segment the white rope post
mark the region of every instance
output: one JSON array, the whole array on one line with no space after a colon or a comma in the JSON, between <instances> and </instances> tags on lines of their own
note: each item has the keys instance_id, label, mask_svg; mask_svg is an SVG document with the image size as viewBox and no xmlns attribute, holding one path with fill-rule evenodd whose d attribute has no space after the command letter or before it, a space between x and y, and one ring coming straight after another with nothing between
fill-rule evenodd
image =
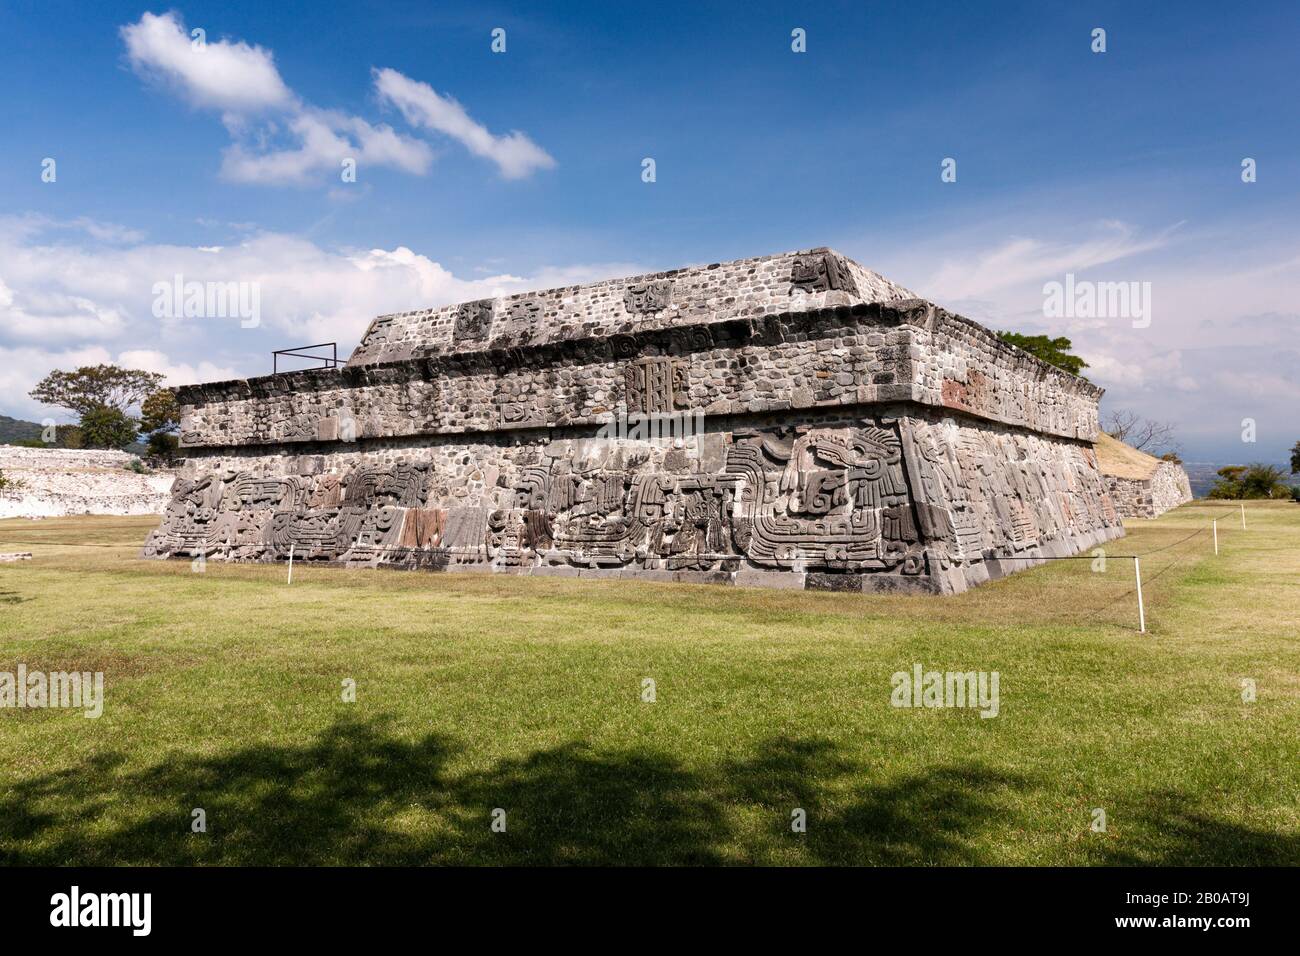
<instances>
[{"instance_id":1,"label":"white rope post","mask_svg":"<svg viewBox=\"0 0 1300 956\"><path fill-rule=\"evenodd\" d=\"M1140 568L1140 559L1135 556L1134 560L1139 616L1139 627L1140 633L1145 633L1145 619Z\"/></svg>"},{"instance_id":2,"label":"white rope post","mask_svg":"<svg viewBox=\"0 0 1300 956\"><path fill-rule=\"evenodd\" d=\"M1219 553L1219 549L1217 531L1217 519L1213 519L1212 522L1213 531L1214 551L1216 557Z\"/></svg>"},{"instance_id":3,"label":"white rope post","mask_svg":"<svg viewBox=\"0 0 1300 956\"><path fill-rule=\"evenodd\" d=\"M292 581L293 562L295 545L291 544L289 555L288 570L288 579L287 583L291 585Z\"/></svg>"},{"instance_id":4,"label":"white rope post","mask_svg":"<svg viewBox=\"0 0 1300 956\"><path fill-rule=\"evenodd\" d=\"M1246 528L1246 519L1245 514L1244 501L1240 504L1241 514L1241 525L1243 530L1247 529Z\"/></svg>"}]
</instances>

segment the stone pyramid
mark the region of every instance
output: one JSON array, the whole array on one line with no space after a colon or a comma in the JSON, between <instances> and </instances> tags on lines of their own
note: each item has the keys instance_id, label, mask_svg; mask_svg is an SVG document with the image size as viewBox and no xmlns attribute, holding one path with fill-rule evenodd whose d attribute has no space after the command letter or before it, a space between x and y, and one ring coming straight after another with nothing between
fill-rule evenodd
<instances>
[{"instance_id":1,"label":"stone pyramid","mask_svg":"<svg viewBox=\"0 0 1300 956\"><path fill-rule=\"evenodd\" d=\"M820 248L376 317L345 366L179 388L184 466L162 523L145 544L146 555L252 561L304 560L345 564L858 590L904 589L947 594L1055 556L1073 554L1124 533L1093 454L1100 389L999 340L986 328L929 303L828 248Z\"/></svg>"}]
</instances>

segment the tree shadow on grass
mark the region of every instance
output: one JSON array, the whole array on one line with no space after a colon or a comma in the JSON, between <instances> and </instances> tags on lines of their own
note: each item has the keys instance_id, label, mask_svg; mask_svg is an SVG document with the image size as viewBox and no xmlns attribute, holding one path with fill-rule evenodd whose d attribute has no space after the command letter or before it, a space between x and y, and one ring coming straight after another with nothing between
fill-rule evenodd
<instances>
[{"instance_id":1,"label":"tree shadow on grass","mask_svg":"<svg viewBox=\"0 0 1300 956\"><path fill-rule=\"evenodd\" d=\"M214 756L179 757L138 771L119 772L125 761L120 754L101 755L72 768L12 785L0 797L0 862L13 865L146 863L268 865L474 863L560 864L571 863L719 863L713 844L725 827L722 809L712 804L703 783L666 756L633 751L596 754L574 744L538 751L524 759L500 761L488 771L449 775L446 764L461 749L450 739L434 733L414 742L388 736L379 722L336 723L306 746L257 746ZM192 809L205 810L207 833L191 833ZM494 808L506 810L506 832L494 832L490 826ZM148 808L143 816L129 812L130 803Z\"/></svg>"},{"instance_id":2,"label":"tree shadow on grass","mask_svg":"<svg viewBox=\"0 0 1300 956\"><path fill-rule=\"evenodd\" d=\"M1259 830L1234 822L1213 818L1183 792L1163 789L1144 794L1141 801L1144 808L1137 816L1137 821L1151 836L1136 847L1112 846L1107 848L1107 862L1119 865L1170 866L1213 866L1236 865L1274 866L1300 866L1300 832L1283 833Z\"/></svg>"},{"instance_id":3,"label":"tree shadow on grass","mask_svg":"<svg viewBox=\"0 0 1300 956\"><path fill-rule=\"evenodd\" d=\"M784 861L856 864L996 864L993 834L1015 826L1014 799L1032 788L1027 780L965 761L879 782L858 760L825 740L778 737L761 742L743 759L718 762L704 771L691 770L671 755L645 748L600 750L570 743L453 774L464 748L438 733L413 741L390 735L382 722L342 721L303 745L249 747L224 754L171 757L145 769L130 770L121 753L99 754L78 766L13 784L0 793L0 864L241 864L246 865L411 864L674 865ZM1243 844L1224 828L1207 834L1211 822L1188 817L1189 825L1172 831L1186 854L1196 841L1205 841L1204 853L1188 861L1215 862L1220 854L1267 862L1286 858L1265 851L1265 834ZM791 810L807 811L807 833L791 832ZM205 810L208 832L191 833L191 810ZM491 825L495 808L505 810L506 832L494 832Z\"/></svg>"},{"instance_id":4,"label":"tree shadow on grass","mask_svg":"<svg viewBox=\"0 0 1300 956\"><path fill-rule=\"evenodd\" d=\"M988 829L1005 826L1013 815L1006 802L1016 793L1029 788L1029 782L1019 776L990 769L973 762L940 766L878 783L870 782L871 772L826 740L774 738L759 744L757 756L731 765L725 771L727 786L737 801L771 807L770 846L790 838L791 810L799 807L807 812L807 832L797 838L810 863L859 865L958 864L987 863L976 843Z\"/></svg>"}]
</instances>

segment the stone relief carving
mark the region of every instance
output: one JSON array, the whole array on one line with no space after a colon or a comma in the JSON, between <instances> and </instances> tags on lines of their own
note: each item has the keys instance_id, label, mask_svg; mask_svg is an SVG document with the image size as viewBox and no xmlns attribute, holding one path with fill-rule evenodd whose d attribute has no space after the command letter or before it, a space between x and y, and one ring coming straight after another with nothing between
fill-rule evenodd
<instances>
[{"instance_id":1,"label":"stone relief carving","mask_svg":"<svg viewBox=\"0 0 1300 956\"><path fill-rule=\"evenodd\" d=\"M686 405L687 373L684 365L666 357L651 357L630 362L624 369L625 400L628 411L646 414L660 414L669 413Z\"/></svg>"},{"instance_id":2,"label":"stone relief carving","mask_svg":"<svg viewBox=\"0 0 1300 956\"><path fill-rule=\"evenodd\" d=\"M542 317L542 303L538 299L530 298L516 301L511 303L507 312L508 319L513 323L533 323Z\"/></svg>"},{"instance_id":3,"label":"stone relief carving","mask_svg":"<svg viewBox=\"0 0 1300 956\"><path fill-rule=\"evenodd\" d=\"M669 280L653 280L644 283L629 285L625 290L624 303L628 312L634 314L654 313L666 309L672 302L673 282Z\"/></svg>"},{"instance_id":4,"label":"stone relief carving","mask_svg":"<svg viewBox=\"0 0 1300 956\"><path fill-rule=\"evenodd\" d=\"M735 528L737 542L756 563L774 568L873 571L901 565L910 555L909 571L919 570L916 550L918 542L910 512L910 499L902 469L901 446L896 430L874 426L866 429L814 430L785 441L768 436L741 439L731 450L727 470L744 478Z\"/></svg>"},{"instance_id":5,"label":"stone relief carving","mask_svg":"<svg viewBox=\"0 0 1300 956\"><path fill-rule=\"evenodd\" d=\"M637 340L633 335L612 335L609 340L611 351L615 358L623 359L635 356L639 351L640 347Z\"/></svg>"},{"instance_id":6,"label":"stone relief carving","mask_svg":"<svg viewBox=\"0 0 1300 956\"><path fill-rule=\"evenodd\" d=\"M792 268L791 283L793 289L801 289L806 292L845 291L854 295L858 294L857 286L845 263L836 255L828 253L812 256L796 258Z\"/></svg>"},{"instance_id":7,"label":"stone relief carving","mask_svg":"<svg viewBox=\"0 0 1300 956\"><path fill-rule=\"evenodd\" d=\"M733 580L832 587L906 582L955 591L992 575L996 558L1077 551L1119 534L1118 519L1087 443L1095 428L1099 390L1017 353L971 322L915 300L903 289L826 249L676 271L670 279L634 278L500 299L492 299L377 318L346 367L183 388L181 440L196 449L146 553L239 560L295 560L552 573L669 572ZM709 414L699 444L656 443L640 432L613 438L605 420L622 406L630 415ZM638 320L681 311L674 322ZM841 292L818 302L799 294Z\"/></svg>"},{"instance_id":8,"label":"stone relief carving","mask_svg":"<svg viewBox=\"0 0 1300 956\"><path fill-rule=\"evenodd\" d=\"M453 330L453 342L458 343L469 340L479 340L487 338L491 327L494 311L494 299L483 299L462 304L456 312Z\"/></svg>"}]
</instances>

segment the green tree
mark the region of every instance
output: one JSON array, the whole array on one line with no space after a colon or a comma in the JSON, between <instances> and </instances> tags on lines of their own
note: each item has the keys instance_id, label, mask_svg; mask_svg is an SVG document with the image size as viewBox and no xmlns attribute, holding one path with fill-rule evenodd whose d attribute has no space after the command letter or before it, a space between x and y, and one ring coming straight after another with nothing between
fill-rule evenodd
<instances>
[{"instance_id":1,"label":"green tree","mask_svg":"<svg viewBox=\"0 0 1300 956\"><path fill-rule=\"evenodd\" d=\"M44 404L64 408L79 416L76 435L60 426L57 432L59 445L65 447L122 448L135 440L138 422L128 414L131 408L140 404L159 388L164 376L157 373L103 364L95 366L83 366L73 371L53 370L29 394Z\"/></svg>"},{"instance_id":2,"label":"green tree","mask_svg":"<svg viewBox=\"0 0 1300 956\"><path fill-rule=\"evenodd\" d=\"M149 455L169 461L174 458L179 446L175 432L179 426L180 415L174 392L170 389L158 389L145 398L141 406L142 417L139 426L141 437L147 437Z\"/></svg>"},{"instance_id":3,"label":"green tree","mask_svg":"<svg viewBox=\"0 0 1300 956\"><path fill-rule=\"evenodd\" d=\"M137 438L137 422L120 409L109 406L91 407L82 417L80 425L81 436L86 448L121 449L132 443Z\"/></svg>"},{"instance_id":4,"label":"green tree","mask_svg":"<svg viewBox=\"0 0 1300 956\"><path fill-rule=\"evenodd\" d=\"M30 392L31 397L44 404L64 408L82 417L93 409L103 407L114 408L124 413L140 403L160 386L164 376L156 373L103 364L95 366L83 366L71 372L53 370Z\"/></svg>"},{"instance_id":5,"label":"green tree","mask_svg":"<svg viewBox=\"0 0 1300 956\"><path fill-rule=\"evenodd\" d=\"M1247 470L1245 466L1226 466L1217 470L1218 479L1207 494L1207 498L1218 499L1238 499L1242 497L1242 478Z\"/></svg>"},{"instance_id":6,"label":"green tree","mask_svg":"<svg viewBox=\"0 0 1300 956\"><path fill-rule=\"evenodd\" d=\"M176 434L160 431L150 435L147 444L148 452L151 457L160 459L170 463L177 455L179 448L179 441Z\"/></svg>"},{"instance_id":7,"label":"green tree","mask_svg":"<svg viewBox=\"0 0 1300 956\"><path fill-rule=\"evenodd\" d=\"M1279 467L1258 463L1252 463L1245 466L1228 466L1218 470L1218 479L1208 494L1208 498L1223 499L1283 499L1291 496L1291 490L1285 482L1285 474Z\"/></svg>"},{"instance_id":8,"label":"green tree","mask_svg":"<svg viewBox=\"0 0 1300 956\"><path fill-rule=\"evenodd\" d=\"M78 449L86 447L83 431L80 425L72 424L55 425L55 447Z\"/></svg>"},{"instance_id":9,"label":"green tree","mask_svg":"<svg viewBox=\"0 0 1300 956\"><path fill-rule=\"evenodd\" d=\"M142 435L162 431L174 431L179 425L179 408L175 400L175 394L171 389L163 388L151 392L141 403L141 415L140 430Z\"/></svg>"},{"instance_id":10,"label":"green tree","mask_svg":"<svg viewBox=\"0 0 1300 956\"><path fill-rule=\"evenodd\" d=\"M1300 440L1293 447L1291 451L1290 468L1292 474L1300 473Z\"/></svg>"},{"instance_id":11,"label":"green tree","mask_svg":"<svg viewBox=\"0 0 1300 956\"><path fill-rule=\"evenodd\" d=\"M81 429L79 425L69 424L55 425L54 441L50 443L41 438L23 439L9 443L15 445L32 448L71 448L75 449L84 447Z\"/></svg>"},{"instance_id":12,"label":"green tree","mask_svg":"<svg viewBox=\"0 0 1300 956\"><path fill-rule=\"evenodd\" d=\"M998 332L998 337L1003 341L1015 346L1048 363L1079 377L1083 369L1089 366L1080 356L1069 354L1073 343L1066 337L1051 338L1045 335L1034 335L1028 336L1013 332Z\"/></svg>"}]
</instances>

